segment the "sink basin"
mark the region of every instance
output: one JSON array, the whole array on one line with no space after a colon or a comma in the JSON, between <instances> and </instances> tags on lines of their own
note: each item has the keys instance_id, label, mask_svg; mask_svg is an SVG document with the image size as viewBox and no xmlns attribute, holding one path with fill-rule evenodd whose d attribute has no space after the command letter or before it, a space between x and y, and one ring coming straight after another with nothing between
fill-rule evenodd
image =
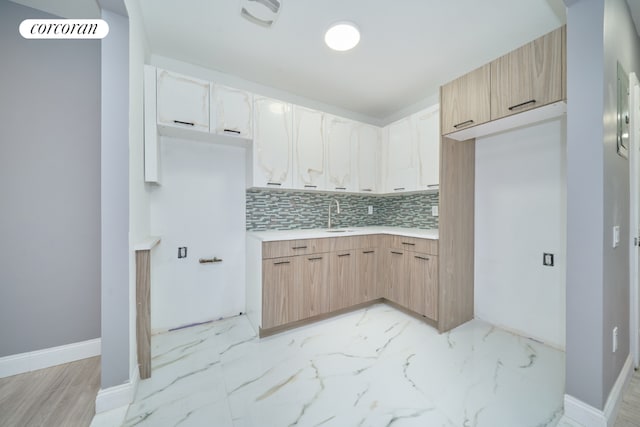
<instances>
[{"instance_id":1,"label":"sink basin","mask_svg":"<svg viewBox=\"0 0 640 427\"><path fill-rule=\"evenodd\" d=\"M333 228L331 229L326 229L325 232L332 233L346 233L355 231L353 230L341 228L337 228L333 229Z\"/></svg>"}]
</instances>

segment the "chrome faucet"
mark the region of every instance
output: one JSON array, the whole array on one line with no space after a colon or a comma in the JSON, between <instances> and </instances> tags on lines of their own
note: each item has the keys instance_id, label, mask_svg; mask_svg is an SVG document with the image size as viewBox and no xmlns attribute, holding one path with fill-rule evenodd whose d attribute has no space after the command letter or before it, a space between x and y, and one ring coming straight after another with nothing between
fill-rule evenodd
<instances>
[{"instance_id":1,"label":"chrome faucet","mask_svg":"<svg viewBox=\"0 0 640 427\"><path fill-rule=\"evenodd\" d=\"M340 205L337 199L331 199L329 204L328 219L328 229L331 229L332 225L331 216L332 207L335 201L336 209L336 214L339 214L340 212Z\"/></svg>"}]
</instances>

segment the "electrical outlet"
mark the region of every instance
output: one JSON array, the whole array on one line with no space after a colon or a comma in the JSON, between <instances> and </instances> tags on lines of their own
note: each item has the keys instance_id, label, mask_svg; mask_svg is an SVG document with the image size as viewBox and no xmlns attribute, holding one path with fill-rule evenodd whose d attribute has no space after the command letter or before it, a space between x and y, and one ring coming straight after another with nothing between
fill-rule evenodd
<instances>
[{"instance_id":1,"label":"electrical outlet","mask_svg":"<svg viewBox=\"0 0 640 427\"><path fill-rule=\"evenodd\" d=\"M373 214L373 207L374 206L370 205L368 207L368 214L371 215Z\"/></svg>"},{"instance_id":2,"label":"electrical outlet","mask_svg":"<svg viewBox=\"0 0 640 427\"><path fill-rule=\"evenodd\" d=\"M618 347L618 328L617 326L613 328L612 338L613 350L614 354L617 351Z\"/></svg>"},{"instance_id":3,"label":"electrical outlet","mask_svg":"<svg viewBox=\"0 0 640 427\"><path fill-rule=\"evenodd\" d=\"M188 257L187 256L187 247L179 247L178 250L178 257L179 259Z\"/></svg>"},{"instance_id":4,"label":"electrical outlet","mask_svg":"<svg viewBox=\"0 0 640 427\"><path fill-rule=\"evenodd\" d=\"M550 253L543 253L543 266L554 266L554 254Z\"/></svg>"},{"instance_id":5,"label":"electrical outlet","mask_svg":"<svg viewBox=\"0 0 640 427\"><path fill-rule=\"evenodd\" d=\"M613 227L613 248L615 248L619 246L620 240L620 227L621 226L617 225Z\"/></svg>"},{"instance_id":6,"label":"electrical outlet","mask_svg":"<svg viewBox=\"0 0 640 427\"><path fill-rule=\"evenodd\" d=\"M431 207L431 210L432 216L437 217L438 217L439 213L439 209L438 205L435 205Z\"/></svg>"}]
</instances>

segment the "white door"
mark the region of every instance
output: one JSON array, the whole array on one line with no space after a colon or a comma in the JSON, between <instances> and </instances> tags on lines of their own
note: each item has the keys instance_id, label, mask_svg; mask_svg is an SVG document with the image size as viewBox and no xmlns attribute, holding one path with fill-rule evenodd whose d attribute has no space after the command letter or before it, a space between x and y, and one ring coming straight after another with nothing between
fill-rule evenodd
<instances>
[{"instance_id":1,"label":"white door","mask_svg":"<svg viewBox=\"0 0 640 427\"><path fill-rule=\"evenodd\" d=\"M439 148L440 142L439 119L439 109L437 105L417 113L414 118L416 128L418 160L418 190L437 189L439 185Z\"/></svg>"},{"instance_id":2,"label":"white door","mask_svg":"<svg viewBox=\"0 0 640 427\"><path fill-rule=\"evenodd\" d=\"M252 94L244 91L219 85L215 85L213 90L212 113L212 126L215 126L215 132L219 134L223 134L240 137L248 139L252 138Z\"/></svg>"},{"instance_id":3,"label":"white door","mask_svg":"<svg viewBox=\"0 0 640 427\"><path fill-rule=\"evenodd\" d=\"M209 82L182 75L164 70L157 69L157 119L159 124L175 127L209 132L209 121L210 117L209 108L210 86Z\"/></svg>"},{"instance_id":4,"label":"white door","mask_svg":"<svg viewBox=\"0 0 640 427\"><path fill-rule=\"evenodd\" d=\"M638 244L640 237L640 84L635 73L630 73L630 102L629 106L630 116L629 158L630 164L630 192L631 220L630 229L633 234L630 240L632 246L630 252L631 259L630 266L631 270L630 275L631 280L630 287L630 344L634 360L634 365L637 369L640 365L640 277L639 273L640 257L640 248Z\"/></svg>"},{"instance_id":5,"label":"white door","mask_svg":"<svg viewBox=\"0 0 640 427\"><path fill-rule=\"evenodd\" d=\"M326 189L334 191L353 191L352 158L352 139L355 133L355 123L350 120L338 117L325 115L326 127L327 155L327 179Z\"/></svg>"},{"instance_id":6,"label":"white door","mask_svg":"<svg viewBox=\"0 0 640 427\"><path fill-rule=\"evenodd\" d=\"M410 116L390 124L387 128L387 134L385 151L386 171L386 179L385 192L394 192L415 191L417 182L417 171L414 146L415 142L415 130Z\"/></svg>"},{"instance_id":7,"label":"white door","mask_svg":"<svg viewBox=\"0 0 640 427\"><path fill-rule=\"evenodd\" d=\"M324 121L324 113L320 111L310 109L298 106L293 106L293 112L294 158L293 162L294 172L294 188L312 190L324 190L325 168L325 147L323 123Z\"/></svg>"},{"instance_id":8,"label":"white door","mask_svg":"<svg viewBox=\"0 0 640 427\"><path fill-rule=\"evenodd\" d=\"M380 148L380 128L373 126L364 124L360 124L357 129L356 148L355 157L358 181L357 186L357 191L365 193L371 193L376 192L378 187L377 183L379 172L379 166L378 155Z\"/></svg>"},{"instance_id":9,"label":"white door","mask_svg":"<svg viewBox=\"0 0 640 427\"><path fill-rule=\"evenodd\" d=\"M292 146L291 105L278 100L262 97L254 97L254 117L255 121L253 151L253 186L257 187L292 188L292 175L291 171L292 155Z\"/></svg>"}]
</instances>

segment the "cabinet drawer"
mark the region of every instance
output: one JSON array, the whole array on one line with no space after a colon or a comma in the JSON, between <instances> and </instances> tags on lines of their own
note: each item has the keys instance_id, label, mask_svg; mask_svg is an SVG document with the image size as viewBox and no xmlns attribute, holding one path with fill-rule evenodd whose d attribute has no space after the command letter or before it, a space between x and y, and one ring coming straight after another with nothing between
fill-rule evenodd
<instances>
[{"instance_id":1,"label":"cabinet drawer","mask_svg":"<svg viewBox=\"0 0 640 427\"><path fill-rule=\"evenodd\" d=\"M263 242L263 259L277 258L282 257L327 252L330 250L330 243L331 239L327 238L325 239L314 239L294 240Z\"/></svg>"},{"instance_id":2,"label":"cabinet drawer","mask_svg":"<svg viewBox=\"0 0 640 427\"><path fill-rule=\"evenodd\" d=\"M437 240L397 236L393 236L391 247L396 249L400 249L409 251L414 252L419 252L428 254L437 255L438 253L438 242Z\"/></svg>"}]
</instances>

